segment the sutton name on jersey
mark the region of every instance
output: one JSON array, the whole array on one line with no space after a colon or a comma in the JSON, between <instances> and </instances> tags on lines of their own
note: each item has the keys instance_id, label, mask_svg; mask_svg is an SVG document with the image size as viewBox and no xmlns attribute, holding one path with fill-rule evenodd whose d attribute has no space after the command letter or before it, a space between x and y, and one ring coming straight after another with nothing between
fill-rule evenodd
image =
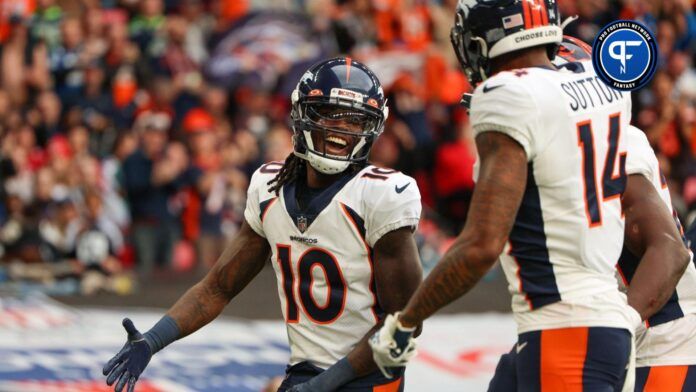
<instances>
[{"instance_id":1,"label":"sutton name on jersey","mask_svg":"<svg viewBox=\"0 0 696 392\"><path fill-rule=\"evenodd\" d=\"M566 95L570 109L576 112L581 110L594 109L599 106L609 105L624 97L621 91L611 88L604 84L598 76L595 75L591 77L587 77L567 82L560 83L560 86Z\"/></svg>"}]
</instances>

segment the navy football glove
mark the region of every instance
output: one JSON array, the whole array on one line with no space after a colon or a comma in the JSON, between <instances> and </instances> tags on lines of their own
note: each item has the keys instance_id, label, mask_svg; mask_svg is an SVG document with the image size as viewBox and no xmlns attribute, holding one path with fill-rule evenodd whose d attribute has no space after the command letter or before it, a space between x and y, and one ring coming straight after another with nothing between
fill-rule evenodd
<instances>
[{"instance_id":1,"label":"navy football glove","mask_svg":"<svg viewBox=\"0 0 696 392\"><path fill-rule=\"evenodd\" d=\"M132 392L139 377L149 362L153 354L153 349L140 332L135 327L130 319L125 318L122 323L128 335L128 340L120 351L111 359L106 364L103 368L103 375L108 376L106 381L107 385L111 386L118 380L115 387L115 392L121 392L126 384L128 384L127 392Z\"/></svg>"}]
</instances>

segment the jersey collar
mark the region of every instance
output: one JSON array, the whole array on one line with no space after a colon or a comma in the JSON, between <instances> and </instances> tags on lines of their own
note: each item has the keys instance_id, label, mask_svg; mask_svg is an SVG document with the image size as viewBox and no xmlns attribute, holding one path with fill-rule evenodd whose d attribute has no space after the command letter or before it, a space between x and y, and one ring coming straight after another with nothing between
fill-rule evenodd
<instances>
[{"instance_id":1,"label":"jersey collar","mask_svg":"<svg viewBox=\"0 0 696 392\"><path fill-rule=\"evenodd\" d=\"M305 210L301 210L297 202L296 192L298 192L297 181L284 185L282 190L284 202L287 211L297 228L304 233L314 220L329 204L337 193L352 179L361 171L357 170L346 174L330 185L310 201Z\"/></svg>"}]
</instances>

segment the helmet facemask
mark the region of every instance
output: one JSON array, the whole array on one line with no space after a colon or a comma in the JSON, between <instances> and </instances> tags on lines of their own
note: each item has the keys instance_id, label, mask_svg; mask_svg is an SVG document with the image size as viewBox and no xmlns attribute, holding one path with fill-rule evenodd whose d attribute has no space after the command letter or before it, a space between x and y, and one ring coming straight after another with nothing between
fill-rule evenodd
<instances>
[{"instance_id":1,"label":"helmet facemask","mask_svg":"<svg viewBox=\"0 0 696 392\"><path fill-rule=\"evenodd\" d=\"M465 18L461 9L456 12L455 23L450 32L450 39L460 64L471 84L475 86L487 79L490 72L489 66L488 45L484 39L473 35L472 31L465 25Z\"/></svg>"},{"instance_id":2,"label":"helmet facemask","mask_svg":"<svg viewBox=\"0 0 696 392\"><path fill-rule=\"evenodd\" d=\"M382 110L356 101L333 98L329 100L324 97L306 97L300 102L294 102L291 117L293 123L294 133L295 155L308 161L312 167L324 174L337 174L346 170L351 164L364 163L368 158L371 145L384 128L384 120L386 116Z\"/></svg>"}]
</instances>

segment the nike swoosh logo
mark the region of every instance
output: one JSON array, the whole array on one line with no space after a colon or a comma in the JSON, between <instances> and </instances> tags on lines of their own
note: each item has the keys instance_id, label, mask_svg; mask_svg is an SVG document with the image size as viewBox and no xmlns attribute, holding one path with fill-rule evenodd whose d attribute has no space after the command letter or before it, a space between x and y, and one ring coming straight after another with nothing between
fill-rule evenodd
<instances>
[{"instance_id":1,"label":"nike swoosh logo","mask_svg":"<svg viewBox=\"0 0 696 392\"><path fill-rule=\"evenodd\" d=\"M516 347L516 351L518 354L525 348L528 343L529 342L523 342L522 344L518 343Z\"/></svg>"},{"instance_id":2,"label":"nike swoosh logo","mask_svg":"<svg viewBox=\"0 0 696 392\"><path fill-rule=\"evenodd\" d=\"M505 85L498 85L494 86L484 85L483 89L483 93L487 93L500 87L501 87Z\"/></svg>"},{"instance_id":3,"label":"nike swoosh logo","mask_svg":"<svg viewBox=\"0 0 696 392\"><path fill-rule=\"evenodd\" d=\"M396 193L400 194L401 193L410 185L410 182L405 185L401 187L399 187L395 185L395 189Z\"/></svg>"}]
</instances>

